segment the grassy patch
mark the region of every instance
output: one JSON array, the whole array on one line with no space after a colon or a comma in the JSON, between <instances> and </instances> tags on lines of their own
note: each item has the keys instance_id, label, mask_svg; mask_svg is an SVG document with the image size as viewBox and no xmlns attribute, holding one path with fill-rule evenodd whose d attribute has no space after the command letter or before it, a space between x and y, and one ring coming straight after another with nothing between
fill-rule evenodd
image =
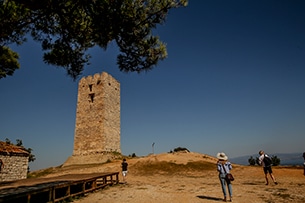
<instances>
[{"instance_id":1,"label":"grassy patch","mask_svg":"<svg viewBox=\"0 0 305 203\"><path fill-rule=\"evenodd\" d=\"M33 178L42 177L52 173L58 170L61 167L52 167L50 168L44 169L28 173L27 176L27 178Z\"/></svg>"},{"instance_id":2,"label":"grassy patch","mask_svg":"<svg viewBox=\"0 0 305 203\"><path fill-rule=\"evenodd\" d=\"M135 170L140 174L157 174L155 173L162 174L178 174L190 172L194 171L215 170L215 164L207 162L202 161L194 162L189 162L186 164L179 164L171 162L161 161L162 162L154 161L156 162L151 162L139 163L135 165L134 166L134 170Z\"/></svg>"}]
</instances>

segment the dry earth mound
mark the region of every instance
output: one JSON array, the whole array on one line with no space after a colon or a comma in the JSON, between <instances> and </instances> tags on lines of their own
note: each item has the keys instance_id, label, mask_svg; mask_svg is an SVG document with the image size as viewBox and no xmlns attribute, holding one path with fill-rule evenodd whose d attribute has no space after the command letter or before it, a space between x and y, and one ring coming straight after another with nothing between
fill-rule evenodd
<instances>
[{"instance_id":1,"label":"dry earth mound","mask_svg":"<svg viewBox=\"0 0 305 203\"><path fill-rule=\"evenodd\" d=\"M127 180L127 184L121 184L103 189L87 195L78 200L74 200L75 203L114 203L118 202L131 203L151 203L166 202L189 203L204 203L221 202L223 197L216 169L216 158L203 154L191 152L180 152L176 153L168 153L131 158L126 158L129 165ZM234 164L232 172L235 178L233 184L234 202L269 203L301 203L305 202L305 178L302 167L273 167L273 170L279 184L277 185L273 184L265 185L264 175L261 167L257 166L243 166ZM121 160L114 160L109 163L94 165L63 167L59 167L53 168L53 171L44 177L54 177L65 174L73 174L121 171Z\"/></svg>"}]
</instances>

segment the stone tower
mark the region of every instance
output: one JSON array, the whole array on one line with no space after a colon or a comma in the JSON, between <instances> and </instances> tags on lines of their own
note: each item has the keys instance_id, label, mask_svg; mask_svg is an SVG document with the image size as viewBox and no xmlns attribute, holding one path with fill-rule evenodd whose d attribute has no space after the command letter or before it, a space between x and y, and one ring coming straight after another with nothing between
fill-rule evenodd
<instances>
[{"instance_id":1,"label":"stone tower","mask_svg":"<svg viewBox=\"0 0 305 203\"><path fill-rule=\"evenodd\" d=\"M109 152L116 152L121 153L120 142L120 83L107 73L103 72L103 73L82 78L79 82L78 89L78 94L75 129L73 155L68 159L64 165L91 163L100 163L109 159Z\"/></svg>"}]
</instances>

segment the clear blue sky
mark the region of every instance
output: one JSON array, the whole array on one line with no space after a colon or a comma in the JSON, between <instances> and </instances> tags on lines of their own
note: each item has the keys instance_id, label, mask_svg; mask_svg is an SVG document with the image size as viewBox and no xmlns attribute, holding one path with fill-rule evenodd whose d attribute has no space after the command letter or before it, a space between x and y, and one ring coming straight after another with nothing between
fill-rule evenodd
<instances>
[{"instance_id":1,"label":"clear blue sky","mask_svg":"<svg viewBox=\"0 0 305 203\"><path fill-rule=\"evenodd\" d=\"M262 148L268 153L289 153L305 151L305 1L299 0L292 1L288 0L250 1L239 0L229 1L209 0L211 1L190 1L189 7L171 10L166 22L155 31L167 45L169 56L150 72L141 74L133 73L126 74L119 71L116 64L117 49L113 43L106 52L96 48L90 51L93 56L91 65L85 68L82 77L105 71L109 73L121 83L121 148L124 155L134 154L141 156L152 153L152 142L156 153L168 152L177 147L186 147L191 151L203 153L215 156L217 152L224 151L230 158L256 153ZM0 80L0 140L7 138L14 142L20 138L26 147L32 148L37 160L29 165L32 170L61 165L68 157L72 155L75 123L78 79L75 83L62 69L46 65L42 62L42 52L39 44L30 41L16 49L20 54L21 69L16 71L14 75Z\"/></svg>"}]
</instances>

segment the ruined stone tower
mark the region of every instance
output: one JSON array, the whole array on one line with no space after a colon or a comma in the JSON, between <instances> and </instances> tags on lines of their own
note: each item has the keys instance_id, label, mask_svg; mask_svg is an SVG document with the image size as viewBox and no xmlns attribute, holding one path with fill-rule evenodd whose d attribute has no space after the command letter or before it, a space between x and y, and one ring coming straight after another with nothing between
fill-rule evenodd
<instances>
[{"instance_id":1,"label":"ruined stone tower","mask_svg":"<svg viewBox=\"0 0 305 203\"><path fill-rule=\"evenodd\" d=\"M120 142L120 83L107 73L103 72L103 73L92 76L85 77L79 80L75 131L73 155L66 161L65 165L102 162L108 159L107 155L112 154L108 152L117 152L121 153Z\"/></svg>"}]
</instances>

